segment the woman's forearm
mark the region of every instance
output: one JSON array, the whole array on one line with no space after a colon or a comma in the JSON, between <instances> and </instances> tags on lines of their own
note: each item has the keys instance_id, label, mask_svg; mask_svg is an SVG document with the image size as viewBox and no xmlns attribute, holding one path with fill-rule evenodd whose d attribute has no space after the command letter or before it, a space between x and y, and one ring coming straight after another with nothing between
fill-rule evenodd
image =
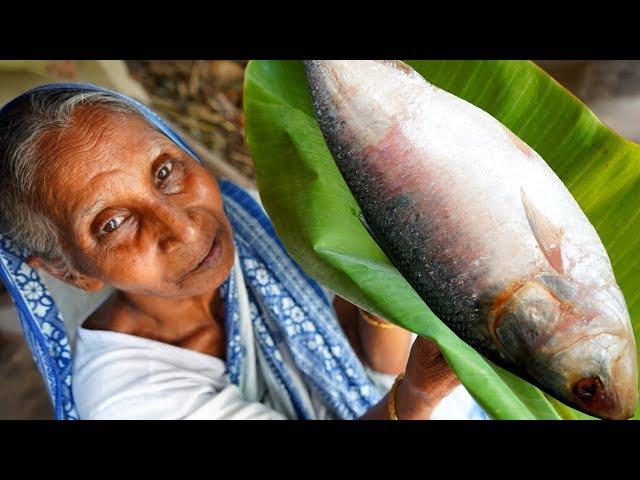
<instances>
[{"instance_id":1,"label":"woman's forearm","mask_svg":"<svg viewBox=\"0 0 640 480\"><path fill-rule=\"evenodd\" d=\"M357 327L363 350L367 363L372 369L382 373L391 374L398 374L405 370L411 346L411 333L408 331L394 325L379 317L360 310L357 321Z\"/></svg>"},{"instance_id":2,"label":"woman's forearm","mask_svg":"<svg viewBox=\"0 0 640 480\"><path fill-rule=\"evenodd\" d=\"M359 308L340 297L336 296L334 300L334 306L341 324L355 351L366 365L378 372L389 374L397 374L404 371L411 346L411 336L410 332L395 326L378 317L373 317L373 322L367 322L363 317ZM377 326L373 324L378 322L383 326Z\"/></svg>"}]
</instances>

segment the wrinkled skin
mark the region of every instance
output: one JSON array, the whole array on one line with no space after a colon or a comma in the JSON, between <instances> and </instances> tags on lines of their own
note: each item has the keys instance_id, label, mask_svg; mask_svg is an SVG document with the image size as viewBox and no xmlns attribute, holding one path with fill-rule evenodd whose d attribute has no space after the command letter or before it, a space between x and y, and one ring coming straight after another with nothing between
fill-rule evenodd
<instances>
[{"instance_id":1,"label":"wrinkled skin","mask_svg":"<svg viewBox=\"0 0 640 480\"><path fill-rule=\"evenodd\" d=\"M316 114L332 155L361 208L368 230L390 259L430 307L456 334L485 356L574 407L601 418L621 419L633 416L637 399L637 372L636 345L625 301L614 277L609 258L594 228L560 180L537 153L486 112L430 84L404 63L386 61L308 61L306 67Z\"/></svg>"},{"instance_id":2,"label":"wrinkled skin","mask_svg":"<svg viewBox=\"0 0 640 480\"><path fill-rule=\"evenodd\" d=\"M47 206L47 213L63 234L65 250L69 256L73 270L70 275L77 286L92 291L106 284L135 295L148 295L175 300L202 294L221 284L228 275L233 261L234 252L230 225L224 213L221 195L214 178L198 163L170 140L137 117L86 108L76 111L69 127L60 134L52 134L45 137L39 147L55 160L41 166L39 184L46 186L33 201ZM212 248L216 240L218 252L213 262L200 265ZM53 262L40 259L37 265L58 276Z\"/></svg>"}]
</instances>

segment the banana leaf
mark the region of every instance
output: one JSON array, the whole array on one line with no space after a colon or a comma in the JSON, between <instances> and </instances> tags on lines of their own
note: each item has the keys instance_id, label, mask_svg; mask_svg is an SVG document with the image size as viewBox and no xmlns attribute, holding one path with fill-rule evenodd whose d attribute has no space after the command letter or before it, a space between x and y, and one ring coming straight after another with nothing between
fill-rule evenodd
<instances>
[{"instance_id":1,"label":"banana leaf","mask_svg":"<svg viewBox=\"0 0 640 480\"><path fill-rule=\"evenodd\" d=\"M491 417L497 419L584 419L591 418L555 400L527 382L492 363L462 341L434 315L389 261L361 224L358 206L333 161L314 116L302 63L295 61L251 61L246 71L244 101L247 140L255 165L261 199L288 251L306 272L333 291L355 304L436 342L465 387ZM606 247L630 311L636 336L640 327L640 191L640 146L626 141L599 121L589 109L531 61L407 61L428 81L466 100L493 115L537 151L561 178L594 225ZM640 407L633 418L640 418Z\"/></svg>"}]
</instances>

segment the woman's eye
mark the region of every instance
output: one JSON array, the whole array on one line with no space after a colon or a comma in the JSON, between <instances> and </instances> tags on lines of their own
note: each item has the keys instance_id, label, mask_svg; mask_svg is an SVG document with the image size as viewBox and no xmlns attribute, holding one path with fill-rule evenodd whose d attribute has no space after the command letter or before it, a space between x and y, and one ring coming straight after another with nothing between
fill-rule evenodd
<instances>
[{"instance_id":1,"label":"woman's eye","mask_svg":"<svg viewBox=\"0 0 640 480\"><path fill-rule=\"evenodd\" d=\"M155 176L154 181L156 188L166 195L170 195L179 193L183 190L184 167L181 161L173 159L171 159L162 164L155 172Z\"/></svg>"},{"instance_id":2,"label":"woman's eye","mask_svg":"<svg viewBox=\"0 0 640 480\"><path fill-rule=\"evenodd\" d=\"M101 229L100 233L103 234L107 234L112 232L116 230L120 225L125 218L124 216L119 216L111 218L107 223L105 223Z\"/></svg>"},{"instance_id":3,"label":"woman's eye","mask_svg":"<svg viewBox=\"0 0 640 480\"><path fill-rule=\"evenodd\" d=\"M164 180L169 177L171 173L173 168L173 162L169 162L165 164L157 171L156 176L157 180L163 181Z\"/></svg>"}]
</instances>

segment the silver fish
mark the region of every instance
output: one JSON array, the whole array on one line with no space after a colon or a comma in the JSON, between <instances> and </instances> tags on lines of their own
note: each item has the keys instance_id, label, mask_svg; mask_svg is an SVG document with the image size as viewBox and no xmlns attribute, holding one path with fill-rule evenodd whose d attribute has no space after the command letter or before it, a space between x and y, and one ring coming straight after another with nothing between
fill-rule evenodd
<instances>
[{"instance_id":1,"label":"silver fish","mask_svg":"<svg viewBox=\"0 0 640 480\"><path fill-rule=\"evenodd\" d=\"M376 242L434 313L463 340L491 360L522 377L567 404L599 418L624 419L634 415L638 391L636 344L626 304L599 236L567 188L540 156L490 114L431 84L409 66L399 61L306 61L305 66L315 112L329 149L362 211L367 226Z\"/></svg>"}]
</instances>

